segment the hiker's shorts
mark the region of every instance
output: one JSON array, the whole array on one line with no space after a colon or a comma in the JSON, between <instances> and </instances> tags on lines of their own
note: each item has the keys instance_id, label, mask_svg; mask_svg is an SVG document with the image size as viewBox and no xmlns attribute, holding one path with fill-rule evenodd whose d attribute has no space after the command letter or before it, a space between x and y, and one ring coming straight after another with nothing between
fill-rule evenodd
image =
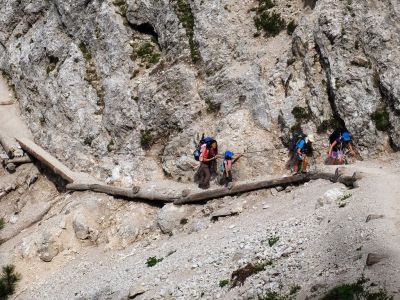
<instances>
[{"instance_id":1,"label":"hiker's shorts","mask_svg":"<svg viewBox=\"0 0 400 300\"><path fill-rule=\"evenodd\" d=\"M331 156L332 158L337 159L342 159L344 156L344 152L341 150L337 150L339 151L332 151Z\"/></svg>"}]
</instances>

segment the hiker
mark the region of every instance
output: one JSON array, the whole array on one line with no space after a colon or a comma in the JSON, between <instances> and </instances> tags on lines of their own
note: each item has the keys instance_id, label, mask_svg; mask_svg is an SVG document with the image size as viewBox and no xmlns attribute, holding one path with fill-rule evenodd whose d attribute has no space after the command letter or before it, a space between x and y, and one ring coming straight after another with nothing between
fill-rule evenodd
<instances>
[{"instance_id":1,"label":"hiker","mask_svg":"<svg viewBox=\"0 0 400 300\"><path fill-rule=\"evenodd\" d=\"M330 136L329 138L330 144L328 152L328 159L332 159L335 165L336 164L344 164L345 162L345 151L347 150L354 156L355 156L355 152L352 146L351 142L352 140L350 135L348 131L339 129L336 129Z\"/></svg>"},{"instance_id":2,"label":"hiker","mask_svg":"<svg viewBox=\"0 0 400 300\"><path fill-rule=\"evenodd\" d=\"M205 143L201 145L200 155L199 158L200 163L199 174L199 188L206 189L208 189L210 185L211 173L211 163L215 161L217 159L218 149L217 141L213 140L209 143Z\"/></svg>"},{"instance_id":3,"label":"hiker","mask_svg":"<svg viewBox=\"0 0 400 300\"><path fill-rule=\"evenodd\" d=\"M310 134L302 138L296 143L295 152L295 157L296 161L295 164L295 168L294 168L296 173L305 173L307 172L308 160L308 155L310 155L312 151L312 145L315 141L314 136L313 134Z\"/></svg>"},{"instance_id":4,"label":"hiker","mask_svg":"<svg viewBox=\"0 0 400 300\"><path fill-rule=\"evenodd\" d=\"M228 187L232 181L232 165L243 155L241 154L236 154L236 155L232 152L228 150L226 150L224 155L224 159L221 165L222 178L220 182L220 183L225 185L225 187Z\"/></svg>"}]
</instances>

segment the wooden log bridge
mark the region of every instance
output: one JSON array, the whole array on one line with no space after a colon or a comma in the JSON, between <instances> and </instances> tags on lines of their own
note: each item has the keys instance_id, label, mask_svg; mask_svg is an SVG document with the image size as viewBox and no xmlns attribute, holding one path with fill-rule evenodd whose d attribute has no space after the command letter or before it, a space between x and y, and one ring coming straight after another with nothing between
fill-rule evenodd
<instances>
[{"instance_id":1,"label":"wooden log bridge","mask_svg":"<svg viewBox=\"0 0 400 300\"><path fill-rule=\"evenodd\" d=\"M135 200L162 202L172 202L177 205L200 202L223 197L252 191L280 186L298 185L312 180L319 179L329 180L333 182L340 182L348 186L352 186L357 179L356 173L352 176L342 176L337 169L335 173L310 173L297 175L274 179L243 183L237 182L230 188L225 187L198 192L193 192L189 190L185 190L181 193L172 194L167 191L157 191L150 189L136 187L128 188L124 188L112 186L97 180L88 174L77 172L71 170L45 150L36 144L32 140L25 138L17 138L21 148L49 168L51 171L60 176L67 182L66 189L72 191L90 191L107 194L112 196Z\"/></svg>"},{"instance_id":2,"label":"wooden log bridge","mask_svg":"<svg viewBox=\"0 0 400 300\"><path fill-rule=\"evenodd\" d=\"M238 183L233 185L230 189L226 187L217 189L209 190L203 192L190 194L190 191L184 191L182 197L173 203L178 205L201 202L226 196L230 196L246 192L275 187L280 186L298 185L312 180L321 179L329 180L333 182L340 182L348 186L353 186L354 182L358 179L356 173L352 176L340 176L338 169L337 169L335 174L327 173L310 173L297 175L275 179L246 183Z\"/></svg>"},{"instance_id":3,"label":"wooden log bridge","mask_svg":"<svg viewBox=\"0 0 400 300\"><path fill-rule=\"evenodd\" d=\"M171 196L161 193L149 190L143 190L136 186L132 188L124 188L116 187L104 184L78 184L72 183L66 185L67 190L76 191L92 191L100 193L104 193L110 195L118 197L122 197L130 199L138 199L148 201L169 202L173 202L179 198L176 196Z\"/></svg>"}]
</instances>

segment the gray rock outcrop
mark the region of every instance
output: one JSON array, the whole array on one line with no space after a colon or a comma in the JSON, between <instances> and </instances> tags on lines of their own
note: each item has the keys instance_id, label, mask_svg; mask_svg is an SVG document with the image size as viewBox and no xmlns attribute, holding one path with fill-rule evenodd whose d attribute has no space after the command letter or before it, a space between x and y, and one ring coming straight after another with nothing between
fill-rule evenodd
<instances>
[{"instance_id":1,"label":"gray rock outcrop","mask_svg":"<svg viewBox=\"0 0 400 300\"><path fill-rule=\"evenodd\" d=\"M283 148L291 130L318 131L324 140L327 131L339 124L347 126L360 150L374 152L400 148L400 117L398 3L392 0L339 2L330 0L319 0L310 5L302 1L276 2L272 10L278 12L288 24L291 19L298 25L291 36L283 30L278 36L265 35L257 30L253 21L258 1L225 5L220 2L207 3L199 0L171 1L56 1L27 1L0 0L0 68L14 87L23 114L37 142L75 170L87 171L101 179L126 185L168 175L183 181L189 181L196 167L191 157L193 143L202 132L214 135L220 142L220 148L239 152ZM281 169L285 163L285 153L272 152L262 156L257 152L240 165L241 178L263 174ZM323 142L316 147L326 147Z\"/></svg>"}]
</instances>

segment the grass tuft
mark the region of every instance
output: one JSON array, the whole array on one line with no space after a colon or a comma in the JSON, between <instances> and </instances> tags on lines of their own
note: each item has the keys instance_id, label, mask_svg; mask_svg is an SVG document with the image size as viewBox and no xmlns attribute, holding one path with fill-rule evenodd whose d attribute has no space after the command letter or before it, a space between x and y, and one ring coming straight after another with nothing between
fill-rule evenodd
<instances>
[{"instance_id":1,"label":"grass tuft","mask_svg":"<svg viewBox=\"0 0 400 300\"><path fill-rule=\"evenodd\" d=\"M271 247L279 241L279 236L275 236L270 238L269 237L268 242L269 246Z\"/></svg>"},{"instance_id":2,"label":"grass tuft","mask_svg":"<svg viewBox=\"0 0 400 300\"><path fill-rule=\"evenodd\" d=\"M146 262L147 267L152 267L154 266L163 260L163 258L158 258L155 256L151 257L149 257Z\"/></svg>"},{"instance_id":3,"label":"grass tuft","mask_svg":"<svg viewBox=\"0 0 400 300\"><path fill-rule=\"evenodd\" d=\"M229 280L227 279L223 279L225 280L220 280L219 285L221 288L222 288L229 284Z\"/></svg>"},{"instance_id":4,"label":"grass tuft","mask_svg":"<svg viewBox=\"0 0 400 300\"><path fill-rule=\"evenodd\" d=\"M140 143L141 147L146 150L150 149L153 143L153 135L151 130L149 129L144 129L146 130L141 130Z\"/></svg>"},{"instance_id":5,"label":"grass tuft","mask_svg":"<svg viewBox=\"0 0 400 300\"><path fill-rule=\"evenodd\" d=\"M386 110L386 109L382 110L378 110L371 114L371 118L374 122L377 129L377 130L382 131L388 131L390 127L389 114Z\"/></svg>"},{"instance_id":6,"label":"grass tuft","mask_svg":"<svg viewBox=\"0 0 400 300\"><path fill-rule=\"evenodd\" d=\"M338 300L336 299L345 300L356 300L360 299L373 300L389 300L393 299L393 296L389 296L386 290L381 288L377 291L371 291L367 289L375 284L370 283L367 288L368 279L363 276L353 283L348 283L339 285L330 290L321 300Z\"/></svg>"}]
</instances>

